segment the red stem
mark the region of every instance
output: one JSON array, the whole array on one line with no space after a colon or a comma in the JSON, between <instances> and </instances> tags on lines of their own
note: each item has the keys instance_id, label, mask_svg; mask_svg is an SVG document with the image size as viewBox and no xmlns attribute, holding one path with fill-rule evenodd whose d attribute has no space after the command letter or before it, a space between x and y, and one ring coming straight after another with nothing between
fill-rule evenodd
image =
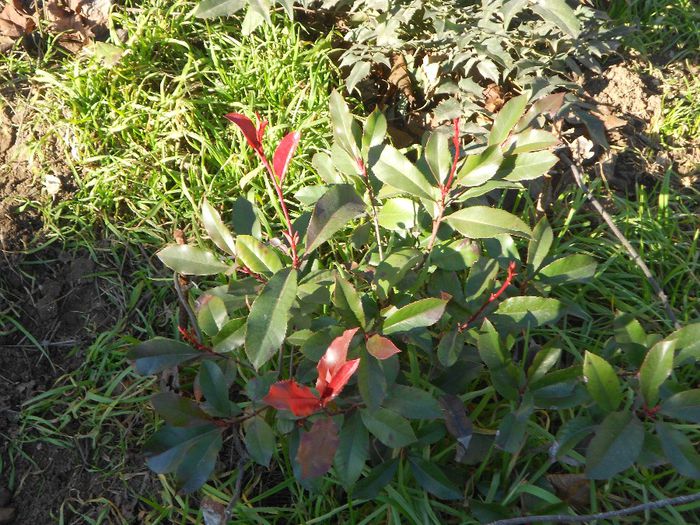
<instances>
[{"instance_id":1,"label":"red stem","mask_svg":"<svg viewBox=\"0 0 700 525\"><path fill-rule=\"evenodd\" d=\"M490 304L500 297L511 284L515 276L517 275L516 270L516 261L511 261L508 268L508 273L506 278L501 287L494 293L493 292L476 313L471 316L467 321L458 325L458 330L461 332L479 318L479 317Z\"/></svg>"}]
</instances>

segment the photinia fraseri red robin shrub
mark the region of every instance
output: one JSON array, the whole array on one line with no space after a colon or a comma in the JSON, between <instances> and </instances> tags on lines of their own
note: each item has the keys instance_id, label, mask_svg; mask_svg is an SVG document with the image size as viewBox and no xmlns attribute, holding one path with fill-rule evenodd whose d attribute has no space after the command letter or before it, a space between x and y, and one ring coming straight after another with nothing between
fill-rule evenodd
<instances>
[{"instance_id":1,"label":"photinia fraseri red robin shrub","mask_svg":"<svg viewBox=\"0 0 700 525\"><path fill-rule=\"evenodd\" d=\"M434 497L457 500L465 496L465 482L490 448L516 455L531 438L541 443L548 431L532 433L536 411L549 411L549 421L556 421L548 460L570 464L582 458L575 447L594 430L585 465L590 478L608 477L638 460L647 431L638 418L677 417L698 398L694 391L672 395L666 389L674 350L684 349L692 361L694 325L663 340L626 334L624 326L612 346L622 348L633 336L636 359L625 365L640 368L639 382L622 389L617 371L599 354L566 352L563 341L544 326L585 314L577 305L552 296L556 288L592 278L597 263L585 254L550 257L554 235L545 217L532 228L518 216L493 205L502 191L522 191L524 182L542 176L558 159L549 151L557 139L539 126L544 114L556 114L563 98L554 94L529 103L526 94L510 100L496 117L487 138L481 142L464 135L460 121L428 135L422 145L403 153L386 141L386 118L376 110L361 124L335 91L330 98L334 141L329 153L319 153L312 159L321 181L288 196L287 175L301 138L297 131L285 135L269 159L263 140L267 122L237 113L225 115L259 157L274 192L279 228L266 237L259 225L262 212L245 199L237 200L231 229L208 201L201 206L204 226L219 255L202 246L174 242L158 252L159 259L173 271L182 311L179 339L158 337L135 345L128 354L141 374L177 373L182 391L155 394L151 404L165 423L146 444L148 466L157 473L173 473L181 491L194 491L212 476L224 438L234 441L247 469L289 456L299 484L314 489L326 475L359 498L371 498L390 482L399 468ZM678 447L665 453L673 463L675 449L688 452L684 435L667 423L657 422L656 435L669 437ZM208 287L205 279L195 284L192 277L223 274L227 283ZM640 391L638 408L619 409L627 393ZM490 417L472 422L466 400L476 404L475 418L488 404ZM621 438L630 438L630 454L617 454Z\"/></svg>"}]
</instances>

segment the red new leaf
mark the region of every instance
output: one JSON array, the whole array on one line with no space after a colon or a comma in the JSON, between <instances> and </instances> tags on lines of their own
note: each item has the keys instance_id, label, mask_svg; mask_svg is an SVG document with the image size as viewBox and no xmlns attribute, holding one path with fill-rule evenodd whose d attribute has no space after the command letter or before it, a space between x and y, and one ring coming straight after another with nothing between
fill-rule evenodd
<instances>
[{"instance_id":1,"label":"red new leaf","mask_svg":"<svg viewBox=\"0 0 700 525\"><path fill-rule=\"evenodd\" d=\"M264 130L264 125L261 125L259 129L257 129L251 120L243 114L237 113L231 113L224 115L224 117L238 126L244 135L248 143L254 150L260 154L262 154L262 130Z\"/></svg>"},{"instance_id":2,"label":"red new leaf","mask_svg":"<svg viewBox=\"0 0 700 525\"><path fill-rule=\"evenodd\" d=\"M367 339L366 345L368 352L376 358L382 360L386 359L402 351L397 347L394 344L391 340L385 337L376 334Z\"/></svg>"},{"instance_id":3,"label":"red new leaf","mask_svg":"<svg viewBox=\"0 0 700 525\"><path fill-rule=\"evenodd\" d=\"M325 406L330 401L339 395L342 390L357 369L360 361L359 359L354 359L356 360L347 361L337 372L333 377L328 388L326 390L326 395L321 398L322 405Z\"/></svg>"},{"instance_id":4,"label":"red new leaf","mask_svg":"<svg viewBox=\"0 0 700 525\"><path fill-rule=\"evenodd\" d=\"M306 479L315 478L324 475L330 468L339 444L339 436L337 427L332 419L329 417L314 422L309 432L302 432L296 458L301 468L301 475L302 479Z\"/></svg>"},{"instance_id":5,"label":"red new leaf","mask_svg":"<svg viewBox=\"0 0 700 525\"><path fill-rule=\"evenodd\" d=\"M284 179L288 166L297 147L301 136L300 132L296 131L288 134L281 140L275 151L273 158L273 166L274 172L281 184Z\"/></svg>"},{"instance_id":6,"label":"red new leaf","mask_svg":"<svg viewBox=\"0 0 700 525\"><path fill-rule=\"evenodd\" d=\"M344 331L342 335L334 339L324 355L320 360L317 366L318 376L316 388L322 398L330 397L333 393L330 389L334 378L346 363L348 348L353 337L359 328ZM348 377L340 388L346 383L350 376Z\"/></svg>"},{"instance_id":7,"label":"red new leaf","mask_svg":"<svg viewBox=\"0 0 700 525\"><path fill-rule=\"evenodd\" d=\"M298 385L294 380L288 380L275 383L271 386L269 392L263 399L265 403L277 409L290 411L295 415L299 417L306 417L318 411L321 407L319 398L313 392L310 388L302 385Z\"/></svg>"}]
</instances>

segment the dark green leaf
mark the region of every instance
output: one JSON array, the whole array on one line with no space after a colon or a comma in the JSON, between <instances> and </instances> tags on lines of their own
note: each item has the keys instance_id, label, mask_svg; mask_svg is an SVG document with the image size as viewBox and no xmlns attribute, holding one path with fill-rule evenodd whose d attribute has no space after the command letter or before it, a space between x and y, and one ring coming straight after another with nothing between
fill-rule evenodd
<instances>
[{"instance_id":1,"label":"dark green leaf","mask_svg":"<svg viewBox=\"0 0 700 525\"><path fill-rule=\"evenodd\" d=\"M422 488L428 492L441 499L452 500L462 499L463 495L455 485L453 484L436 464L425 459L413 456L409 456L412 473Z\"/></svg>"},{"instance_id":2,"label":"dark green leaf","mask_svg":"<svg viewBox=\"0 0 700 525\"><path fill-rule=\"evenodd\" d=\"M518 410L507 414L499 426L496 436L495 445L502 450L514 454L518 452L526 442L527 434L527 423L532 412L532 406L521 406Z\"/></svg>"},{"instance_id":3,"label":"dark green leaf","mask_svg":"<svg viewBox=\"0 0 700 525\"><path fill-rule=\"evenodd\" d=\"M362 409L360 413L365 427L381 442L385 445L391 448L402 448L416 441L416 437L410 424L406 419L395 412L384 408L379 408L373 411Z\"/></svg>"},{"instance_id":4,"label":"dark green leaf","mask_svg":"<svg viewBox=\"0 0 700 525\"><path fill-rule=\"evenodd\" d=\"M540 151L536 152L522 153L515 156L508 157L499 170L498 175L507 181L516 182L533 180L546 174L553 165L558 161L558 157L549 151Z\"/></svg>"},{"instance_id":5,"label":"dark green leaf","mask_svg":"<svg viewBox=\"0 0 700 525\"><path fill-rule=\"evenodd\" d=\"M520 119L523 116L528 97L525 94L511 99L506 103L495 117L489 137L488 141L488 145L500 145L508 136L515 125Z\"/></svg>"},{"instance_id":6,"label":"dark green leaf","mask_svg":"<svg viewBox=\"0 0 700 525\"><path fill-rule=\"evenodd\" d=\"M493 178L498 171L504 159L499 145L493 145L488 147L481 153L467 156L459 170L456 179L457 184L464 186L471 187L480 186Z\"/></svg>"},{"instance_id":7,"label":"dark green leaf","mask_svg":"<svg viewBox=\"0 0 700 525\"><path fill-rule=\"evenodd\" d=\"M446 394L440 398L440 404L442 408L446 427L449 433L455 438L465 451L469 449L473 435L473 425L467 414L465 405L456 395Z\"/></svg>"},{"instance_id":8,"label":"dark green leaf","mask_svg":"<svg viewBox=\"0 0 700 525\"><path fill-rule=\"evenodd\" d=\"M688 325L672 333L665 341L674 342L674 348L679 351L674 364L680 365L690 360L700 361L700 322L688 324Z\"/></svg>"},{"instance_id":9,"label":"dark green leaf","mask_svg":"<svg viewBox=\"0 0 700 525\"><path fill-rule=\"evenodd\" d=\"M528 257L527 261L532 267L535 272L539 269L543 261L549 252L553 241L553 233L545 215L537 224L533 230L532 237L529 242L528 249Z\"/></svg>"},{"instance_id":10,"label":"dark green leaf","mask_svg":"<svg viewBox=\"0 0 700 525\"><path fill-rule=\"evenodd\" d=\"M340 433L340 440L334 461L336 474L346 489L352 486L359 479L369 454L369 436L360 416L359 412L354 412L351 416L347 418Z\"/></svg>"},{"instance_id":11,"label":"dark green leaf","mask_svg":"<svg viewBox=\"0 0 700 525\"><path fill-rule=\"evenodd\" d=\"M333 90L330 97L330 110L334 139L345 151L355 159L360 158L360 142L359 137L360 133L359 126L350 112L347 105L340 94L335 90Z\"/></svg>"},{"instance_id":12,"label":"dark green leaf","mask_svg":"<svg viewBox=\"0 0 700 525\"><path fill-rule=\"evenodd\" d=\"M364 213L365 209L364 203L351 185L343 184L334 185L319 199L314 208L307 231L306 244L306 254L310 253L333 236L337 232L341 229L351 220Z\"/></svg>"},{"instance_id":13,"label":"dark green leaf","mask_svg":"<svg viewBox=\"0 0 700 525\"><path fill-rule=\"evenodd\" d=\"M546 283L556 285L575 282L582 282L587 280L594 276L597 266L597 262L590 256L583 254L574 254L557 259L545 266L539 271L539 275L545 278Z\"/></svg>"},{"instance_id":14,"label":"dark green leaf","mask_svg":"<svg viewBox=\"0 0 700 525\"><path fill-rule=\"evenodd\" d=\"M151 403L155 411L169 424L176 427L181 427L199 425L211 419L200 408L194 401L177 395L171 392L164 392L154 395L151 399Z\"/></svg>"},{"instance_id":15,"label":"dark green leaf","mask_svg":"<svg viewBox=\"0 0 700 525\"><path fill-rule=\"evenodd\" d=\"M363 400L370 409L375 409L379 407L386 397L388 387L386 377L379 361L364 351L361 354L361 359L358 371L358 387Z\"/></svg>"},{"instance_id":16,"label":"dark green leaf","mask_svg":"<svg viewBox=\"0 0 700 525\"><path fill-rule=\"evenodd\" d=\"M442 417L442 412L437 401L432 395L425 391L417 388L396 384L390 389L389 394L382 404L383 407L395 412L408 419L435 419Z\"/></svg>"},{"instance_id":17,"label":"dark green leaf","mask_svg":"<svg viewBox=\"0 0 700 525\"><path fill-rule=\"evenodd\" d=\"M244 440L246 448L251 458L257 463L268 468L271 459L276 447L275 437L272 429L261 416L255 416L244 422L245 435Z\"/></svg>"},{"instance_id":18,"label":"dark green leaf","mask_svg":"<svg viewBox=\"0 0 700 525\"><path fill-rule=\"evenodd\" d=\"M205 199L202 206L202 217L204 225L212 241L222 250L234 256L236 255L235 246L235 242L231 233L225 225L217 211Z\"/></svg>"},{"instance_id":19,"label":"dark green leaf","mask_svg":"<svg viewBox=\"0 0 700 525\"><path fill-rule=\"evenodd\" d=\"M236 406L229 400L229 384L220 367L213 361L207 360L202 363L199 374L199 384L208 406L207 411L211 414L218 417L231 417L234 413L238 411Z\"/></svg>"},{"instance_id":20,"label":"dark green leaf","mask_svg":"<svg viewBox=\"0 0 700 525\"><path fill-rule=\"evenodd\" d=\"M393 312L385 319L383 327L383 333L387 335L400 332L411 330L415 328L431 326L441 319L447 303L445 299L427 298L409 304Z\"/></svg>"},{"instance_id":21,"label":"dark green leaf","mask_svg":"<svg viewBox=\"0 0 700 525\"><path fill-rule=\"evenodd\" d=\"M233 229L237 235L248 235L259 239L261 235L261 228L259 220L257 216L256 209L252 202L243 197L238 197L234 202L232 206L232 223Z\"/></svg>"},{"instance_id":22,"label":"dark green leaf","mask_svg":"<svg viewBox=\"0 0 700 525\"><path fill-rule=\"evenodd\" d=\"M236 239L236 247L239 261L246 267L255 273L272 274L284 268L277 253L277 252L262 243L253 237L248 235L239 235Z\"/></svg>"},{"instance_id":23,"label":"dark green leaf","mask_svg":"<svg viewBox=\"0 0 700 525\"><path fill-rule=\"evenodd\" d=\"M401 281L409 271L422 257L421 253L417 250L413 248L403 248L386 256L379 264L376 269L374 279L377 284L377 291L380 300L387 300L391 287Z\"/></svg>"},{"instance_id":24,"label":"dark green leaf","mask_svg":"<svg viewBox=\"0 0 700 525\"><path fill-rule=\"evenodd\" d=\"M398 459L394 459L382 463L372 469L367 476L358 482L353 493L353 498L362 500L364 499L369 500L375 498L379 493L393 478L398 467Z\"/></svg>"},{"instance_id":25,"label":"dark green leaf","mask_svg":"<svg viewBox=\"0 0 700 525\"><path fill-rule=\"evenodd\" d=\"M639 379L641 392L648 407L652 407L656 405L660 387L670 374L673 368L674 348L674 342L662 341L651 347L639 371Z\"/></svg>"},{"instance_id":26,"label":"dark green leaf","mask_svg":"<svg viewBox=\"0 0 700 525\"><path fill-rule=\"evenodd\" d=\"M347 315L344 316L350 320L352 326L359 326L366 329L366 320L360 296L352 285L352 284L336 274L335 281L335 287L333 297L333 302L337 308Z\"/></svg>"},{"instance_id":27,"label":"dark green leaf","mask_svg":"<svg viewBox=\"0 0 700 525\"><path fill-rule=\"evenodd\" d=\"M171 244L162 249L156 254L165 266L178 273L189 275L210 275L225 272L231 268L228 265L219 261L214 254L206 250L190 245Z\"/></svg>"},{"instance_id":28,"label":"dark green leaf","mask_svg":"<svg viewBox=\"0 0 700 525\"><path fill-rule=\"evenodd\" d=\"M496 321L501 321L514 324L520 327L535 327L554 322L564 313L565 309L563 303L556 299L532 296L515 296L502 301L492 317Z\"/></svg>"},{"instance_id":29,"label":"dark green leaf","mask_svg":"<svg viewBox=\"0 0 700 525\"><path fill-rule=\"evenodd\" d=\"M597 429L595 434L588 447L586 454L586 475L591 479L608 479L631 466L640 454L644 439L644 427L637 417L631 412L613 412L606 417Z\"/></svg>"},{"instance_id":30,"label":"dark green leaf","mask_svg":"<svg viewBox=\"0 0 700 525\"><path fill-rule=\"evenodd\" d=\"M232 351L243 346L245 341L245 325L246 319L244 318L230 319L221 329L217 335L213 339L213 350L218 353L224 353Z\"/></svg>"},{"instance_id":31,"label":"dark green leaf","mask_svg":"<svg viewBox=\"0 0 700 525\"><path fill-rule=\"evenodd\" d=\"M276 273L265 286L260 294L252 304L246 327L245 345L246 354L256 370L268 361L279 349L285 338L290 311L295 299L297 286L297 271L290 269L285 269Z\"/></svg>"},{"instance_id":32,"label":"dark green leaf","mask_svg":"<svg viewBox=\"0 0 700 525\"><path fill-rule=\"evenodd\" d=\"M355 88L358 82L367 77L370 71L371 63L364 61L357 61L354 65L345 80L347 88L348 93L351 94Z\"/></svg>"},{"instance_id":33,"label":"dark green leaf","mask_svg":"<svg viewBox=\"0 0 700 525\"><path fill-rule=\"evenodd\" d=\"M468 239L458 239L446 245L439 245L434 248L431 257L431 262L441 269L451 271L460 271L470 267L478 260L480 253L478 244Z\"/></svg>"},{"instance_id":34,"label":"dark green leaf","mask_svg":"<svg viewBox=\"0 0 700 525\"><path fill-rule=\"evenodd\" d=\"M455 327L449 332L442 337L438 345L437 354L440 364L446 367L451 367L458 359L465 345L465 337L459 329Z\"/></svg>"},{"instance_id":35,"label":"dark green leaf","mask_svg":"<svg viewBox=\"0 0 700 525\"><path fill-rule=\"evenodd\" d=\"M700 423L700 389L691 389L673 395L661 403L660 413L666 416L685 421L689 421L695 423Z\"/></svg>"},{"instance_id":36,"label":"dark green leaf","mask_svg":"<svg viewBox=\"0 0 700 525\"><path fill-rule=\"evenodd\" d=\"M505 366L509 358L506 354L505 349L499 337L498 333L490 321L486 318L482 324L481 330L477 342L477 348L482 361L491 369L497 369Z\"/></svg>"},{"instance_id":37,"label":"dark green leaf","mask_svg":"<svg viewBox=\"0 0 700 525\"><path fill-rule=\"evenodd\" d=\"M499 268L496 260L489 257L480 257L472 266L464 286L464 296L467 301L473 300L477 298L489 287L496 276Z\"/></svg>"},{"instance_id":38,"label":"dark green leaf","mask_svg":"<svg viewBox=\"0 0 700 525\"><path fill-rule=\"evenodd\" d=\"M561 348L557 347L547 346L539 351L535 356L532 363L528 369L528 379L530 382L534 382L542 378L558 361L561 355Z\"/></svg>"},{"instance_id":39,"label":"dark green leaf","mask_svg":"<svg viewBox=\"0 0 700 525\"><path fill-rule=\"evenodd\" d=\"M679 473L684 476L694 479L700 479L700 455L696 452L695 448L690 440L685 434L666 423L660 422L656 422L656 432L660 440L664 454Z\"/></svg>"},{"instance_id":40,"label":"dark green leaf","mask_svg":"<svg viewBox=\"0 0 700 525\"><path fill-rule=\"evenodd\" d=\"M405 156L392 146L386 146L382 151L380 158L373 168L373 172L378 179L392 187L413 196L427 199L435 202L438 198L438 192L436 187L432 186L424 174L413 165Z\"/></svg>"},{"instance_id":41,"label":"dark green leaf","mask_svg":"<svg viewBox=\"0 0 700 525\"><path fill-rule=\"evenodd\" d=\"M619 405L622 400L622 392L619 380L613 368L605 359L590 352L586 351L584 360L583 369L584 376L586 380L586 387L590 395L603 410L607 412L612 412L618 409Z\"/></svg>"},{"instance_id":42,"label":"dark green leaf","mask_svg":"<svg viewBox=\"0 0 700 525\"><path fill-rule=\"evenodd\" d=\"M158 373L166 369L182 363L202 356L202 353L186 343L170 339L159 337L138 344L131 348L128 354L128 358L135 361L135 367L137 372L143 375L149 375Z\"/></svg>"},{"instance_id":43,"label":"dark green leaf","mask_svg":"<svg viewBox=\"0 0 700 525\"><path fill-rule=\"evenodd\" d=\"M472 239L494 237L503 233L530 238L531 232L528 226L516 216L503 210L486 206L474 206L464 208L446 217L444 221L463 235Z\"/></svg>"}]
</instances>

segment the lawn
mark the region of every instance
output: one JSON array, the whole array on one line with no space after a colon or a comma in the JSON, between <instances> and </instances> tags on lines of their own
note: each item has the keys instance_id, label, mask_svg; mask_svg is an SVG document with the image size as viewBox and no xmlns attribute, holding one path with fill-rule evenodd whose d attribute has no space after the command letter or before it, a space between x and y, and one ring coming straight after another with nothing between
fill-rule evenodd
<instances>
[{"instance_id":1,"label":"lawn","mask_svg":"<svg viewBox=\"0 0 700 525\"><path fill-rule=\"evenodd\" d=\"M0 54L0 162L0 398L0 524L11 508L17 523L204 523L237 493L238 461L235 446L225 444L214 477L192 495L179 494L170 475L156 475L144 465L143 445L161 424L148 399L174 379L138 376L126 356L131 345L155 336L178 338L178 301L171 274L154 254L181 234L192 244L208 242L200 210L204 197L231 223L244 196L260 210L259 217L273 217L279 212L273 188L241 133L222 117L233 111L270 120L265 144L269 149L291 130L301 131L301 143L287 174L287 195L323 182L313 155L330 150L333 139L329 101L333 89L343 90L345 70L337 64L343 24L334 27L302 10L293 22L280 9L248 37L241 34L242 16L201 19L193 16L195 1L121 1L112 8L108 46L69 54L44 26L32 42L20 41ZM652 79L653 89L632 93L658 105L658 111L632 116L627 131L609 129L610 153L597 151L601 164L584 164L595 195L656 277L681 325L700 320L700 188L697 177L700 154L700 15L695 1L616 0L601 3L616 25L630 27L618 52L604 58L605 68L623 67L627 78ZM444 501L429 495L404 466L375 498L352 499L331 474L310 492L294 476L293 458L286 447L277 447L271 466L246 469L231 523L413 523L418 524L485 523L537 509L539 514L600 512L697 492L700 485L667 463L631 467L606 482L559 476L579 473L575 464L551 469L547 448L558 439L559 422L572 418L576 410L538 411L528 424L531 442L514 453L499 452L492 442L500 422L510 410L482 372L461 395L475 428L462 501ZM558 168L547 184L548 192L527 191L498 201L533 224L544 206L554 233L552 256L587 254L599 262L593 280L556 289L551 295L579 306L587 313L574 321L539 329L538 336L553 339L580 362L585 351L608 351L618 312L631 313L649 334L669 335L675 328L648 279L563 168ZM635 522L692 524L700 522L700 501L641 513ZM355 115L368 116L371 104L358 91L346 96ZM690 366L679 371L676 382L697 387L700 379ZM442 462L455 456L454 443L431 456ZM329 252L350 266L353 250ZM697 448L700 426L683 426ZM271 237L275 226L263 220L259 227ZM291 206L292 218L301 216L301 207Z\"/></svg>"}]
</instances>

